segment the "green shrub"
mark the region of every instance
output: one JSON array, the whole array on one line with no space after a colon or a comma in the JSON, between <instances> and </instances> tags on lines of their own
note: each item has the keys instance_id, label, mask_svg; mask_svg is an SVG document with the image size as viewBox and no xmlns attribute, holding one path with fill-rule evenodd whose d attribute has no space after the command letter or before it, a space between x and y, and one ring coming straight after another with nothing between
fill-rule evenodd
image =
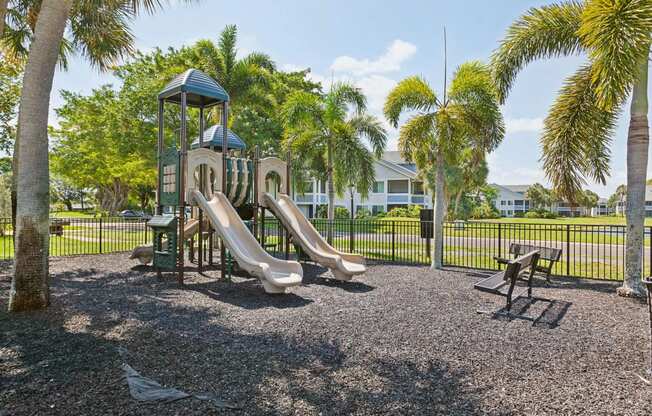
<instances>
[{"instance_id":1,"label":"green shrub","mask_svg":"<svg viewBox=\"0 0 652 416\"><path fill-rule=\"evenodd\" d=\"M350 219L350 214L349 210L344 207L340 206L336 206L334 212L334 219ZM317 207L316 218L327 218L328 210L328 205L320 205Z\"/></svg>"},{"instance_id":2,"label":"green shrub","mask_svg":"<svg viewBox=\"0 0 652 416\"><path fill-rule=\"evenodd\" d=\"M524 215L525 218L529 218L534 219L541 218L540 214L536 211L529 211L524 214Z\"/></svg>"},{"instance_id":3,"label":"green shrub","mask_svg":"<svg viewBox=\"0 0 652 416\"><path fill-rule=\"evenodd\" d=\"M499 212L491 205L485 202L480 205L474 207L471 213L470 218L475 219L494 219L500 217Z\"/></svg>"},{"instance_id":4,"label":"green shrub","mask_svg":"<svg viewBox=\"0 0 652 416\"><path fill-rule=\"evenodd\" d=\"M406 208L402 207L394 207L385 215L388 217L407 217L408 215L408 211Z\"/></svg>"},{"instance_id":5,"label":"green shrub","mask_svg":"<svg viewBox=\"0 0 652 416\"><path fill-rule=\"evenodd\" d=\"M340 206L336 206L334 212L334 218L337 219L350 219L350 214L349 210L344 207Z\"/></svg>"},{"instance_id":6,"label":"green shrub","mask_svg":"<svg viewBox=\"0 0 652 416\"><path fill-rule=\"evenodd\" d=\"M538 209L529 211L524 215L525 218L538 219L556 219L557 215L554 213L550 211L540 208Z\"/></svg>"},{"instance_id":7,"label":"green shrub","mask_svg":"<svg viewBox=\"0 0 652 416\"><path fill-rule=\"evenodd\" d=\"M421 205L410 205L407 207L395 207L390 210L386 215L388 217L417 218L420 218Z\"/></svg>"},{"instance_id":8,"label":"green shrub","mask_svg":"<svg viewBox=\"0 0 652 416\"><path fill-rule=\"evenodd\" d=\"M361 208L356 211L355 219L366 219L371 217L372 216L370 211L368 209L364 208Z\"/></svg>"}]
</instances>

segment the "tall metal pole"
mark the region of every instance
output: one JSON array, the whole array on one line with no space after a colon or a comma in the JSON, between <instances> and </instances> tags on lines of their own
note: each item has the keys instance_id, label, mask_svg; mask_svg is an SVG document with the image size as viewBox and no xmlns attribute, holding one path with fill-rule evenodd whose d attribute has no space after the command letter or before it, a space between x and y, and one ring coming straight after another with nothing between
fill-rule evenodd
<instances>
[{"instance_id":1,"label":"tall metal pole","mask_svg":"<svg viewBox=\"0 0 652 416\"><path fill-rule=\"evenodd\" d=\"M257 144L254 148L253 167L253 205L254 209L253 224L253 233L255 238L258 239L259 236L258 227L259 201L258 196L258 177L259 167L260 149Z\"/></svg>"},{"instance_id":2,"label":"tall metal pole","mask_svg":"<svg viewBox=\"0 0 652 416\"><path fill-rule=\"evenodd\" d=\"M228 122L228 103L223 101L222 108L222 126L223 130L222 151L222 176L221 180L222 186L222 193L227 196L227 163L228 141L228 130L227 126ZM223 240L221 238L221 248L220 252L221 262L221 275L223 279L227 277L226 262L226 254Z\"/></svg>"},{"instance_id":3,"label":"tall metal pole","mask_svg":"<svg viewBox=\"0 0 652 416\"><path fill-rule=\"evenodd\" d=\"M155 215L162 215L161 198L161 184L162 182L160 177L162 168L161 165L161 156L163 151L164 145L164 101L159 99L158 104L158 130L157 153L157 175L156 208Z\"/></svg>"},{"instance_id":4,"label":"tall metal pole","mask_svg":"<svg viewBox=\"0 0 652 416\"><path fill-rule=\"evenodd\" d=\"M203 212L199 207L198 211L198 270L201 274L203 266L204 248L203 231ZM204 107L202 103L199 109L199 149L203 149L204 116ZM199 175L199 183L200 181L199 189L202 195L206 195L205 183L206 167L201 164ZM190 174L194 176L194 171ZM195 178L189 178L192 180Z\"/></svg>"},{"instance_id":5,"label":"tall metal pole","mask_svg":"<svg viewBox=\"0 0 652 416\"><path fill-rule=\"evenodd\" d=\"M291 189L291 150L289 147L287 152L286 175L286 192L290 199L292 194ZM285 259L288 260L290 251L290 233L288 228L284 226L285 230Z\"/></svg>"},{"instance_id":6,"label":"tall metal pole","mask_svg":"<svg viewBox=\"0 0 652 416\"><path fill-rule=\"evenodd\" d=\"M181 106L180 145L181 149L179 166L180 170L179 174L180 182L178 185L179 193L179 242L178 240L179 248L177 261L178 275L178 284L184 285L184 264L185 260L184 253L184 248L185 238L184 234L185 222L185 207L186 203L185 196L186 187L187 151L187 128L186 124L187 102L187 93L181 92Z\"/></svg>"}]
</instances>

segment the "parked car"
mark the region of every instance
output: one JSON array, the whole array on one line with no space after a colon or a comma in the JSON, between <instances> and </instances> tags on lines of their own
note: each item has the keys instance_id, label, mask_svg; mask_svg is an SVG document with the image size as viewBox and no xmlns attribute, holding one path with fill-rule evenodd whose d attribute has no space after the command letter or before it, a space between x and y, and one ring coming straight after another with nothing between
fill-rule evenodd
<instances>
[{"instance_id":1,"label":"parked car","mask_svg":"<svg viewBox=\"0 0 652 416\"><path fill-rule=\"evenodd\" d=\"M139 219L143 219L147 220L151 219L151 215L147 214L142 211L128 210L123 210L123 211L119 213L119 216L126 220L133 219L131 220Z\"/></svg>"}]
</instances>

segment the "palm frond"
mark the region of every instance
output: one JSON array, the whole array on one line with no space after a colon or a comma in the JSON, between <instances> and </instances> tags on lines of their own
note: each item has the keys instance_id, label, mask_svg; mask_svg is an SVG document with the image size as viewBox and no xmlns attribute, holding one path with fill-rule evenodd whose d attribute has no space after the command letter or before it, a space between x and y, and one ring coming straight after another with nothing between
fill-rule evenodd
<instances>
[{"instance_id":1,"label":"palm frond","mask_svg":"<svg viewBox=\"0 0 652 416\"><path fill-rule=\"evenodd\" d=\"M424 155L433 152L436 146L436 135L438 131L435 113L428 113L414 116L401 126L399 134L398 148L402 156L405 160L418 162L417 159L422 159Z\"/></svg>"},{"instance_id":2,"label":"palm frond","mask_svg":"<svg viewBox=\"0 0 652 416\"><path fill-rule=\"evenodd\" d=\"M351 109L357 114L361 114L366 110L367 102L366 98L361 89L347 82L335 82L326 97L326 109L327 117L331 120L336 120L343 119Z\"/></svg>"},{"instance_id":3,"label":"palm frond","mask_svg":"<svg viewBox=\"0 0 652 416\"><path fill-rule=\"evenodd\" d=\"M618 113L614 111L605 110L599 107L597 97L591 81L592 70L590 66L583 66L575 74L568 78L545 121L543 134L541 140L543 147L543 160L544 169L559 196L572 200L581 190L587 178L604 184L609 173L610 149L611 139Z\"/></svg>"},{"instance_id":4,"label":"palm frond","mask_svg":"<svg viewBox=\"0 0 652 416\"><path fill-rule=\"evenodd\" d=\"M577 0L565 2L531 9L510 26L506 35L499 47L492 55L491 64L500 102L504 103L519 71L530 62L538 59L569 55L576 55L582 51L581 41L577 33L582 20L583 4Z\"/></svg>"},{"instance_id":5,"label":"palm frond","mask_svg":"<svg viewBox=\"0 0 652 416\"><path fill-rule=\"evenodd\" d=\"M289 96L281 109L281 117L285 126L293 129L300 128L306 125L314 125L321 118L323 111L320 100L318 96L301 91L297 91Z\"/></svg>"},{"instance_id":6,"label":"palm frond","mask_svg":"<svg viewBox=\"0 0 652 416\"><path fill-rule=\"evenodd\" d=\"M582 18L582 23L578 33L587 48L592 65L592 78L600 107L607 109L617 106L624 102L638 76L638 68L640 61L648 58L652 29L652 3L648 0L588 0Z\"/></svg>"},{"instance_id":7,"label":"palm frond","mask_svg":"<svg viewBox=\"0 0 652 416\"><path fill-rule=\"evenodd\" d=\"M490 68L478 61L471 61L461 65L456 71L453 77L449 91L451 110L457 113L457 117L463 119L462 125L468 130L469 138L475 146L480 148L487 152L493 151L500 143L504 137L505 129L503 117L497 99L497 93L491 77Z\"/></svg>"},{"instance_id":8,"label":"palm frond","mask_svg":"<svg viewBox=\"0 0 652 416\"><path fill-rule=\"evenodd\" d=\"M335 133L337 138L337 145L334 150L334 189L340 197L349 186L353 185L363 198L366 198L375 180L374 156L359 139L353 126L348 124L338 126Z\"/></svg>"},{"instance_id":9,"label":"palm frond","mask_svg":"<svg viewBox=\"0 0 652 416\"><path fill-rule=\"evenodd\" d=\"M377 117L368 114L356 115L348 121L353 128L356 136L367 139L372 149L373 153L377 158L381 158L385 149L387 140L387 132L382 123Z\"/></svg>"},{"instance_id":10,"label":"palm frond","mask_svg":"<svg viewBox=\"0 0 652 416\"><path fill-rule=\"evenodd\" d=\"M423 78L417 76L413 76L405 79L398 83L389 94L384 105L384 114L393 127L397 127L400 116L404 111L431 111L437 104L437 98L434 92L428 84Z\"/></svg>"},{"instance_id":11,"label":"palm frond","mask_svg":"<svg viewBox=\"0 0 652 416\"><path fill-rule=\"evenodd\" d=\"M253 52L248 55L241 60L247 65L257 66L256 67L264 69L270 72L276 72L276 64L269 55L259 52Z\"/></svg>"},{"instance_id":12,"label":"palm frond","mask_svg":"<svg viewBox=\"0 0 652 416\"><path fill-rule=\"evenodd\" d=\"M108 1L92 0L81 0L74 3L70 18L70 29L72 33L72 43L89 61L92 65L104 70L134 52L134 37L129 27L134 16L133 12L124 0L112 0Z\"/></svg>"},{"instance_id":13,"label":"palm frond","mask_svg":"<svg viewBox=\"0 0 652 416\"><path fill-rule=\"evenodd\" d=\"M224 65L224 78L229 77L235 65L237 57L237 50L236 46L237 38L237 27L234 25L227 25L221 34L218 44L218 48L220 51Z\"/></svg>"}]
</instances>

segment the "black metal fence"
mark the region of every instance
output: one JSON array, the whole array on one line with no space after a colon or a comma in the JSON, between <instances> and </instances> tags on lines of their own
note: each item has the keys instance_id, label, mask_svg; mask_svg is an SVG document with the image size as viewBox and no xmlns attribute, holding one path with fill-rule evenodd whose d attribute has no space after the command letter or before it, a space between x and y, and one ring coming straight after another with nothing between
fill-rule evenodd
<instances>
[{"instance_id":1,"label":"black metal fence","mask_svg":"<svg viewBox=\"0 0 652 416\"><path fill-rule=\"evenodd\" d=\"M495 270L500 268L493 257L508 257L510 243L524 243L562 249L562 259L553 267L553 273L557 275L614 280L622 280L624 276L625 254L625 226L619 225L534 224L526 223L511 224L487 222L445 223L443 263L448 266ZM431 255L431 239L422 238L422 227L432 227L432 223L424 223L417 221L383 219L359 220L334 220L312 219L313 226L325 237L330 237L333 246L339 250L361 254L370 260L411 264L429 264ZM136 246L150 242L151 234L144 220L127 220L120 218L87 219L81 218L53 219L51 223L50 255L61 256L131 251ZM279 222L272 218L265 218L265 247L275 255L284 252L284 234ZM0 260L13 258L13 236L10 219L0 219ZM652 256L652 227L645 227L644 274L649 275ZM290 246L291 253L296 250Z\"/></svg>"},{"instance_id":2,"label":"black metal fence","mask_svg":"<svg viewBox=\"0 0 652 416\"><path fill-rule=\"evenodd\" d=\"M49 251L51 256L66 256L90 254L96 254L129 251L139 245L149 243L152 237L144 219L102 218L62 218L50 220L50 238ZM12 228L10 219L0 219L0 260L5 260L13 258L14 245Z\"/></svg>"}]
</instances>

